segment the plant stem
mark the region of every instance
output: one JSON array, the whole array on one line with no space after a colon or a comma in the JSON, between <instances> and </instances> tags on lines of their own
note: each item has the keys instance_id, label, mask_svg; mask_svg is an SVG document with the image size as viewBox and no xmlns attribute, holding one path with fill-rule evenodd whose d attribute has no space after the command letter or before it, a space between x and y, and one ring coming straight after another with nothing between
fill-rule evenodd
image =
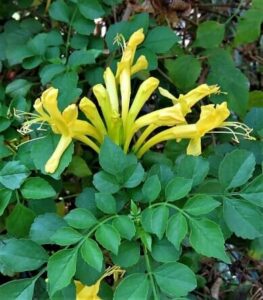
<instances>
[{"instance_id":1,"label":"plant stem","mask_svg":"<svg viewBox=\"0 0 263 300\"><path fill-rule=\"evenodd\" d=\"M193 218L188 214L182 209L181 209L178 207L172 204L166 202L162 202L160 203L156 203L150 206L151 207L159 206L163 205L174 209L178 211L184 215L184 216L190 220L191 219Z\"/></svg>"},{"instance_id":2,"label":"plant stem","mask_svg":"<svg viewBox=\"0 0 263 300\"><path fill-rule=\"evenodd\" d=\"M149 257L148 255L146 246L144 245L143 247L145 260L146 264L146 266L149 276L152 288L153 294L153 298L154 300L158 300L157 292L156 289L154 279L152 273Z\"/></svg>"},{"instance_id":3,"label":"plant stem","mask_svg":"<svg viewBox=\"0 0 263 300\"><path fill-rule=\"evenodd\" d=\"M65 55L68 60L68 56L70 41L71 33L72 29L72 25L74 21L77 11L77 7L76 7L71 18L67 34L66 47Z\"/></svg>"}]
</instances>

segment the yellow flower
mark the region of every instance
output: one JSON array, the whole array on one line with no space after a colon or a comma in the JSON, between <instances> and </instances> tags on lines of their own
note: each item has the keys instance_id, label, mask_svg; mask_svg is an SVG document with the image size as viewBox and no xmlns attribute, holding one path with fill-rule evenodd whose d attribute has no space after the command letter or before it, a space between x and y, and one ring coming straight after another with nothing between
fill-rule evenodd
<instances>
[{"instance_id":1,"label":"yellow flower","mask_svg":"<svg viewBox=\"0 0 263 300\"><path fill-rule=\"evenodd\" d=\"M235 122L224 122L230 113L225 102L217 106L211 105L201 106L201 112L199 120L194 124L187 124L186 117L196 103L208 95L220 93L218 86L203 84L195 88L186 94L176 97L167 90L159 86L159 80L154 77L150 77L142 82L137 91L131 92L131 76L148 67L147 59L142 55L134 62L135 55L137 47L143 42L144 38L143 28L133 33L127 43L122 35L117 35L116 40L121 46L122 56L117 66L116 74L107 66L103 76L105 85L99 84L93 86L92 91L97 101L97 105L91 100L86 97L81 98L79 108L88 120L84 121L78 119L78 110L75 104L69 105L63 112L59 112L57 100L58 92L55 88L46 89L41 98L36 100L34 106L37 114L31 114L33 119L25 122L20 132L25 133L30 132L30 126L34 123L40 124L39 129L42 128L43 123L49 123L54 133L61 135L60 140L54 152L46 164L45 169L47 173L54 173L61 157L73 139L80 140L98 153L101 145L106 135L110 137L112 141L121 146L126 153L131 149L139 158L153 146L161 142L172 139L190 139L187 150L187 154L196 155L201 154L201 139L206 133L211 132L215 128L221 128L216 133L230 133L234 136L234 140L238 142L237 136L241 135L248 139L253 139L250 135L251 129L243 124ZM146 114L140 114L143 108L157 88L161 95L173 101L171 106L156 110ZM134 93L134 99L130 98ZM153 134L158 130L157 134Z\"/></svg>"},{"instance_id":2,"label":"yellow flower","mask_svg":"<svg viewBox=\"0 0 263 300\"><path fill-rule=\"evenodd\" d=\"M199 120L195 124L179 125L162 131L151 138L138 150L137 148L136 153L139 158L143 156L145 152L149 150L153 146L161 142L173 139L179 140L184 139L191 139L187 148L187 154L192 155L201 155L201 139L205 134L210 132L217 133L217 131L213 132L212 130L216 128L223 128L229 130L222 133L232 133L237 141L237 135L241 135L248 139L254 139L249 135L252 130L245 125L235 122L224 122L229 117L230 113L227 107L227 103L223 102L222 104L216 106L212 105L201 106L201 112ZM242 129L243 132L234 132L230 127ZM220 134L222 131L219 131Z\"/></svg>"},{"instance_id":3,"label":"yellow flower","mask_svg":"<svg viewBox=\"0 0 263 300\"><path fill-rule=\"evenodd\" d=\"M173 102L174 106L161 109L157 110L151 113L149 113L139 118L135 121L132 129L130 135L134 135L138 130L146 126L148 126L141 135L132 149L136 152L149 135L157 128L163 126L169 126L181 125L186 124L185 116L191 111L192 106L205 97L212 94L219 92L219 87L215 86L209 86L206 84L202 84L185 95L180 95L178 99L174 96L168 91L160 87L159 88L160 94L169 99ZM127 143L130 143L131 137L126 143L124 149L127 150Z\"/></svg>"},{"instance_id":4,"label":"yellow flower","mask_svg":"<svg viewBox=\"0 0 263 300\"><path fill-rule=\"evenodd\" d=\"M201 111L200 118L196 124L197 129L197 133L195 137L191 139L187 149L187 154L192 155L200 155L201 153L201 137L202 137L207 133L216 128L223 126L223 122L229 117L230 113L227 107L227 103L223 102L222 104L215 106L211 104L211 105L202 106Z\"/></svg>"},{"instance_id":5,"label":"yellow flower","mask_svg":"<svg viewBox=\"0 0 263 300\"><path fill-rule=\"evenodd\" d=\"M119 277L122 277L125 272L126 271L121 270L118 266L108 267L103 275L99 278L95 284L91 286L87 286L83 285L80 281L75 280L76 292L76 300L101 300L101 299L98 295L100 287L101 281L106 277L113 275L114 281L114 282L118 280Z\"/></svg>"},{"instance_id":6,"label":"yellow flower","mask_svg":"<svg viewBox=\"0 0 263 300\"><path fill-rule=\"evenodd\" d=\"M51 126L53 133L61 135L59 142L54 152L45 165L45 171L48 173L53 173L57 168L61 157L72 141L72 139L76 139L86 144L97 152L99 152L99 148L96 143L88 137L93 137L97 143L101 143L103 140L103 136L94 126L87 122L82 120L78 120L78 110L76 105L72 104L65 108L63 112L59 112L57 99L58 95L58 89L50 88L42 94L41 98L36 100L34 104L34 108L37 113L32 119L24 123L21 131L25 133L27 132L32 124L39 124L42 128L43 123L47 123Z\"/></svg>"}]
</instances>

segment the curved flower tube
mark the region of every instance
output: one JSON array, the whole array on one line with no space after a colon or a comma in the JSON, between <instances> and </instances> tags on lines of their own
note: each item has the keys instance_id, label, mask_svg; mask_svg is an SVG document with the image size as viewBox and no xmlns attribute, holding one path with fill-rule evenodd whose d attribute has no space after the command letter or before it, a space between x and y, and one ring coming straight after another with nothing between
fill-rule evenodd
<instances>
[{"instance_id":1,"label":"curved flower tube","mask_svg":"<svg viewBox=\"0 0 263 300\"><path fill-rule=\"evenodd\" d=\"M58 95L58 89L50 88L42 94L41 98L36 100L34 104L34 108L37 113L31 120L25 122L20 132L26 133L30 130L30 126L34 124L40 124L40 128L45 123L49 124L55 134L60 134L61 136L60 140L54 152L45 165L45 171L48 173L53 173L57 169L60 159L65 151L74 138L81 141L93 149L94 151L99 152L99 146L95 143L101 143L103 140L103 135L91 124L86 121L78 120L78 110L76 105L72 104L65 108L63 112L59 112L57 99ZM91 139L89 137L93 138L95 142Z\"/></svg>"},{"instance_id":2,"label":"curved flower tube","mask_svg":"<svg viewBox=\"0 0 263 300\"><path fill-rule=\"evenodd\" d=\"M201 106L201 112L199 120L195 124L179 125L162 131L151 138L138 150L138 148L136 154L139 158L143 156L150 148L159 143L165 141L173 139L179 140L184 139L190 139L189 146L188 144L187 151L188 155L201 155L201 138L206 134L217 128L225 128L238 123L232 122L224 122L229 117L230 113L227 107L227 103L223 102L222 104L216 106L212 104L211 105ZM240 132L239 134L248 139L254 139L249 135L252 130L244 130L247 128L242 128L245 133ZM234 136L236 134L231 132ZM218 133L216 131L212 133Z\"/></svg>"}]
</instances>

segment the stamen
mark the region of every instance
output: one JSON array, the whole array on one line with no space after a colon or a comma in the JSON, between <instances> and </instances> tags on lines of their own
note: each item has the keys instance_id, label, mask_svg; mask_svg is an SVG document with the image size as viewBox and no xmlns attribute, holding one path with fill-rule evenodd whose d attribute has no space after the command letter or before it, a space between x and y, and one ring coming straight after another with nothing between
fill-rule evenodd
<instances>
[{"instance_id":1,"label":"stamen","mask_svg":"<svg viewBox=\"0 0 263 300\"><path fill-rule=\"evenodd\" d=\"M21 128L16 130L22 135L26 135L33 131L30 127L34 124L39 124L39 127L36 129L39 131L46 131L46 129L42 128L44 124L47 126L49 125L45 123L46 122L40 119L42 118L34 118L34 119L27 121L23 123ZM39 122L40 121L42 122Z\"/></svg>"},{"instance_id":2,"label":"stamen","mask_svg":"<svg viewBox=\"0 0 263 300\"><path fill-rule=\"evenodd\" d=\"M19 144L20 145L15 146L16 148L17 149L23 145L29 143L33 141L38 140L45 138L46 138L46 136L43 136L39 137L32 139L26 141Z\"/></svg>"},{"instance_id":3,"label":"stamen","mask_svg":"<svg viewBox=\"0 0 263 300\"><path fill-rule=\"evenodd\" d=\"M38 116L40 115L33 113L25 112L20 110L14 109L14 117L19 118L25 117L30 118L40 117Z\"/></svg>"},{"instance_id":4,"label":"stamen","mask_svg":"<svg viewBox=\"0 0 263 300\"><path fill-rule=\"evenodd\" d=\"M236 122L225 122L221 124L224 126L217 127L225 130L221 131L223 130L215 131L211 131L208 133L218 133L229 134L233 135L233 141L236 141L234 142L239 143L239 139L238 136L240 136L244 138L245 139L251 140L255 140L257 139L249 134L254 130L246 125L247 124ZM236 131L234 131L238 129L242 131L243 132ZM232 126L234 129L234 130L231 128Z\"/></svg>"},{"instance_id":5,"label":"stamen","mask_svg":"<svg viewBox=\"0 0 263 300\"><path fill-rule=\"evenodd\" d=\"M126 42L124 36L121 34L117 33L117 34L114 39L113 44L117 44L120 48L121 47L123 53L126 47Z\"/></svg>"}]
</instances>

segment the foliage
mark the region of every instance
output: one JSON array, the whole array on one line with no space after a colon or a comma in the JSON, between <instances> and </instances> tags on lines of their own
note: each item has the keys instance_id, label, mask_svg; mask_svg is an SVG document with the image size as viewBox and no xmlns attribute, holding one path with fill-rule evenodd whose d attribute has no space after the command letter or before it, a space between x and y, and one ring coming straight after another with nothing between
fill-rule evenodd
<instances>
[{"instance_id":1,"label":"foliage","mask_svg":"<svg viewBox=\"0 0 263 300\"><path fill-rule=\"evenodd\" d=\"M203 1L182 14L174 8L175 20L165 11L145 8L141 3L125 5L122 0L65 0L43 1L20 0L0 4L0 133L0 219L1 241L0 245L1 299L73 299L90 293L92 287L94 295L103 299L195 299L211 297L207 292L216 279L205 276L204 268L213 264L218 273L223 268L232 275L229 279L222 273L221 296L233 296L236 292L233 287L245 279L235 279L234 266L242 263L241 257L251 258L250 267L262 258L263 212L262 138L263 134L262 67L260 36L263 12L262 0L238 1L223 6L223 1ZM223 93L204 99L201 105L226 101L231 111L230 120L242 122L253 128L254 141L242 140L237 145L226 134L206 136L203 140L203 156L185 156L186 146L184 141L162 143L139 159L135 155L126 153L108 137L104 138L99 155L79 142L70 143L60 159L57 169L52 174L45 169L45 165L58 144L59 136L45 126L33 127L23 137L17 130L33 110L32 106L42 89L52 86L59 89L58 105L60 110L77 101L81 95L91 97L91 86L103 82L103 70L109 66L115 73L122 49L115 41L119 33L127 40L139 28L144 29L145 39L138 49L135 58L144 54L149 63L147 69L133 75L132 98L141 81L152 75L159 79L161 85L175 95L185 94L201 83L218 84ZM143 108L142 114L171 105L160 93L155 91ZM253 292L250 281L257 281L259 272L248 272L247 283ZM189 122L196 122L200 109L200 105L187 117ZM234 291L224 292L223 288L228 286ZM86 118L80 114L81 121Z\"/></svg>"}]
</instances>

